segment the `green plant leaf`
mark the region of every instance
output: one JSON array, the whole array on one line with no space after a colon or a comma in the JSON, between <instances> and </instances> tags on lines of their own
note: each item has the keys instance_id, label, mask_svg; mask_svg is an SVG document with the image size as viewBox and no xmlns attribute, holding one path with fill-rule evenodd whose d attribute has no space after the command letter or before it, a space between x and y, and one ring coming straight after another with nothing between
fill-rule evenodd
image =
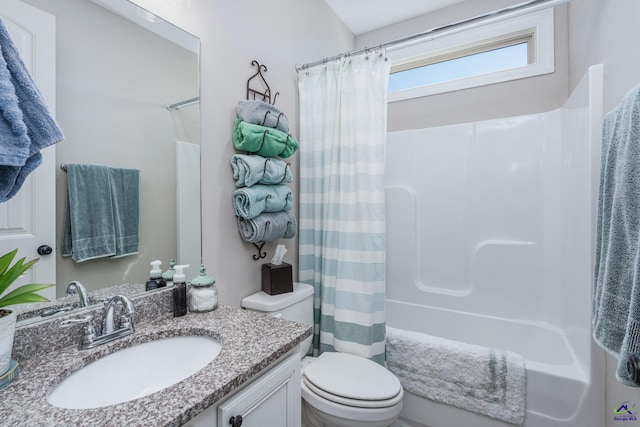
<instances>
[{"instance_id":1,"label":"green plant leaf","mask_svg":"<svg viewBox=\"0 0 640 427\"><path fill-rule=\"evenodd\" d=\"M16 280L27 270L40 259L38 258L34 259L24 263L25 257L24 257L19 260L10 268L0 275L0 295L2 295L12 283ZM1 264L0 267L1 270Z\"/></svg>"},{"instance_id":2,"label":"green plant leaf","mask_svg":"<svg viewBox=\"0 0 640 427\"><path fill-rule=\"evenodd\" d=\"M32 293L27 294L20 295L10 298L3 298L0 301L0 307L3 307L11 305L27 303L36 302L46 302L50 300L38 294Z\"/></svg>"},{"instance_id":3,"label":"green plant leaf","mask_svg":"<svg viewBox=\"0 0 640 427\"><path fill-rule=\"evenodd\" d=\"M24 303L48 301L48 299L36 293L37 292L54 285L42 284L29 284L18 287L7 294L3 295L11 285L39 260L38 258L25 262L25 257L21 258L11 266L10 265L18 251L18 248L0 257L0 307L11 305Z\"/></svg>"},{"instance_id":4,"label":"green plant leaf","mask_svg":"<svg viewBox=\"0 0 640 427\"><path fill-rule=\"evenodd\" d=\"M18 249L16 247L16 249L0 257L0 274L4 274L10 264L17 253Z\"/></svg>"},{"instance_id":5,"label":"green plant leaf","mask_svg":"<svg viewBox=\"0 0 640 427\"><path fill-rule=\"evenodd\" d=\"M9 305L30 302L35 302L48 301L48 299L36 293L37 292L52 286L51 284L28 284L20 287L1 297L0 300L0 308Z\"/></svg>"}]
</instances>

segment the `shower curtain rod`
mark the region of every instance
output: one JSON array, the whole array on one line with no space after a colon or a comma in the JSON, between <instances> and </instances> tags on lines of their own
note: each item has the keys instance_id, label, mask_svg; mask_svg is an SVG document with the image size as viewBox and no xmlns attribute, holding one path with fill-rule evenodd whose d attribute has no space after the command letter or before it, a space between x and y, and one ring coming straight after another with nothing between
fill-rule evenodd
<instances>
[{"instance_id":1,"label":"shower curtain rod","mask_svg":"<svg viewBox=\"0 0 640 427\"><path fill-rule=\"evenodd\" d=\"M178 108L188 106L199 102L199 97L195 97L189 99L172 104L167 104L166 109L170 111Z\"/></svg>"},{"instance_id":2,"label":"shower curtain rod","mask_svg":"<svg viewBox=\"0 0 640 427\"><path fill-rule=\"evenodd\" d=\"M531 0L526 2L511 6L463 20L430 29L426 31L407 36L369 48L365 48L337 55L317 61L296 66L297 71L303 70L332 61L358 54L366 53L384 48L389 50L398 49L410 44L425 41L430 41L445 34L450 34L485 24L494 20L501 20L507 17L512 17L569 2L571 0Z\"/></svg>"}]
</instances>

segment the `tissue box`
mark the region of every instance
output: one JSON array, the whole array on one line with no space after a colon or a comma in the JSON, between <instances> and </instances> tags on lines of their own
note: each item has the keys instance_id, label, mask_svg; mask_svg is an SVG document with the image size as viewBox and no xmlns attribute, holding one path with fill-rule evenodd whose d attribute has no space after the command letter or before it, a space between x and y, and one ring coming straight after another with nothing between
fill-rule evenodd
<instances>
[{"instance_id":1,"label":"tissue box","mask_svg":"<svg viewBox=\"0 0 640 427\"><path fill-rule=\"evenodd\" d=\"M270 263L262 265L262 291L270 295L275 295L294 291L293 290L292 271L292 267L290 264L284 263L277 265L276 265Z\"/></svg>"}]
</instances>

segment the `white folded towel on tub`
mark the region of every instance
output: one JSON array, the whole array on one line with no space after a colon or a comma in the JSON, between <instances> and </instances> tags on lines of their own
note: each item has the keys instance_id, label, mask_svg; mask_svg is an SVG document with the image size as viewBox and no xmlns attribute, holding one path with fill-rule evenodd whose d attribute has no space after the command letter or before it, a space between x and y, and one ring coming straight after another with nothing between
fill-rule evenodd
<instances>
[{"instance_id":1,"label":"white folded towel on tub","mask_svg":"<svg viewBox=\"0 0 640 427\"><path fill-rule=\"evenodd\" d=\"M523 357L516 353L483 347L445 339L425 334L398 329L387 326L386 350L387 368L398 377L405 390L419 396L481 414L517 425L523 425L525 414L525 369Z\"/></svg>"}]
</instances>

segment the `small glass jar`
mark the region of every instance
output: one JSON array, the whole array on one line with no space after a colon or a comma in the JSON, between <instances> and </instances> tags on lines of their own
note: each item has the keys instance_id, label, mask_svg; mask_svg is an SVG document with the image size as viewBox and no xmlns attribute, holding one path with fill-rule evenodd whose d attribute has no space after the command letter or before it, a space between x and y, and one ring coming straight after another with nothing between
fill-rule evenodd
<instances>
[{"instance_id":1,"label":"small glass jar","mask_svg":"<svg viewBox=\"0 0 640 427\"><path fill-rule=\"evenodd\" d=\"M214 284L215 284L215 280L206 274L205 266L201 264L200 271L200 275L191 281L188 293L188 307L190 312L207 312L216 309L218 305L218 291Z\"/></svg>"}]
</instances>

